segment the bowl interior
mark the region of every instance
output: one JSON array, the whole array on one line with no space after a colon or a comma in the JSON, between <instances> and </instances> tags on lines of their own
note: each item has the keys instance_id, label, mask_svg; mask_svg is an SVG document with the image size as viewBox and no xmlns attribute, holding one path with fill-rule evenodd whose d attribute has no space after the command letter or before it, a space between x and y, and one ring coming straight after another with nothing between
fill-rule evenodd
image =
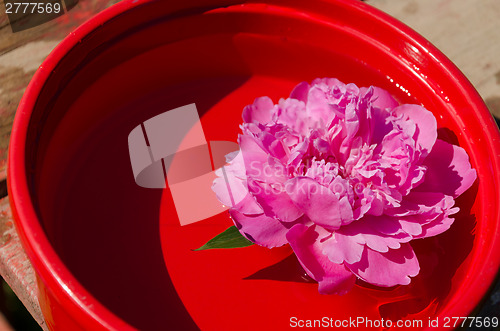
<instances>
[{"instance_id":1,"label":"bowl interior","mask_svg":"<svg viewBox=\"0 0 500 331\"><path fill-rule=\"evenodd\" d=\"M329 316L341 319L362 316L372 319L428 318L454 311L456 316L466 316L484 293L470 296L472 285L481 275L476 267L493 247L478 244L491 241L489 231L497 227L496 208L486 209L497 196L487 179L496 176L489 165L487 133L470 128L481 127L482 119L477 117L477 96L468 83L437 60L434 48L389 25L361 4L341 2L303 4L291 2L288 6L252 4L183 10L161 1L151 1L118 15L86 36L59 61L41 91L30 122L26 160L32 198L41 223L53 248L76 279L99 301L124 320L139 329L152 329L166 323L177 327L225 330L250 320L252 329L287 327L292 316L311 319ZM346 296L322 296L317 293L317 285L297 278L297 264L287 247L270 250L255 246L236 250L191 251L232 224L226 212L188 226L180 226L169 189L144 189L135 183L130 164L127 138L132 129L149 118L174 108L192 103L196 104L207 141L236 141L243 107L259 96L268 95L276 102L301 81L310 81L317 77L333 77L362 86L376 85L390 91L400 102L422 104L437 116L440 137L466 148L480 180L456 202L461 208L451 229L441 236L412 243L421 264L421 272L410 285L387 289L376 288L360 283Z\"/></svg>"}]
</instances>

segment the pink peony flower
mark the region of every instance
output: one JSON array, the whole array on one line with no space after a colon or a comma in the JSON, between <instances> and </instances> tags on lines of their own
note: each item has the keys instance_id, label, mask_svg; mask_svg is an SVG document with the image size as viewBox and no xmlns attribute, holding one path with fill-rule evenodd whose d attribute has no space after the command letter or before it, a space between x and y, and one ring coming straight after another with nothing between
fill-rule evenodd
<instances>
[{"instance_id":1,"label":"pink peony flower","mask_svg":"<svg viewBox=\"0 0 500 331\"><path fill-rule=\"evenodd\" d=\"M319 292L323 294L344 294L352 288L357 277L371 284L387 287L410 284L410 278L418 275L420 267L410 242L415 239L435 236L447 230L455 220L449 216L458 212L458 207L454 207L454 199L470 187L476 179L476 172L471 167L467 153L461 148L437 138L437 125L434 115L420 105L399 105L385 90L375 87L359 88L353 84L344 84L336 79L315 79L311 84L304 82L296 86L288 99L282 99L275 105L268 96L258 98L243 110L242 134L238 138L240 151L228 155L229 164L218 172L219 177L213 182L213 189L221 202L230 207L229 212L240 233L254 243L270 248L289 243L307 274L319 283Z\"/></svg>"}]
</instances>

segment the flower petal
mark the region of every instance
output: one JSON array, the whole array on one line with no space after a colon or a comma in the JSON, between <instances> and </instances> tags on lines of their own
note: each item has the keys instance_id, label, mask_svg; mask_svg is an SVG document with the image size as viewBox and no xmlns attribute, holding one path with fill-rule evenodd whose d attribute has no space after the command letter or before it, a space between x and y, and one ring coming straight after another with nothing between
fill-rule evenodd
<instances>
[{"instance_id":1,"label":"flower petal","mask_svg":"<svg viewBox=\"0 0 500 331\"><path fill-rule=\"evenodd\" d=\"M255 215L245 215L234 209L230 209L230 214L236 226L245 237L256 244L269 248L281 246L287 243L286 234L288 230L282 223L275 219L267 216L265 214Z\"/></svg>"},{"instance_id":2,"label":"flower petal","mask_svg":"<svg viewBox=\"0 0 500 331\"><path fill-rule=\"evenodd\" d=\"M307 98L308 94L310 85L305 81L300 83L296 86L294 88L290 94L290 98L300 100L298 101L302 101L305 103L307 102Z\"/></svg>"},{"instance_id":3,"label":"flower petal","mask_svg":"<svg viewBox=\"0 0 500 331\"><path fill-rule=\"evenodd\" d=\"M353 264L346 264L346 266L355 274L368 283L380 286L388 287L398 285L408 285L411 281L410 277L414 277L418 274L420 269L418 261L412 248L409 244L402 244L401 248L383 253L377 252L368 248L365 249L362 259L358 262Z\"/></svg>"},{"instance_id":4,"label":"flower petal","mask_svg":"<svg viewBox=\"0 0 500 331\"><path fill-rule=\"evenodd\" d=\"M247 182L245 174L245 169L241 152L238 151L227 155L229 164L222 167L216 170L215 173L218 177L213 181L212 188L218 199L223 205L234 208L240 212L248 215L252 214L254 215L263 213L263 209L256 201L254 197L250 194L247 186Z\"/></svg>"},{"instance_id":5,"label":"flower petal","mask_svg":"<svg viewBox=\"0 0 500 331\"><path fill-rule=\"evenodd\" d=\"M416 129L413 135L413 140L419 145L422 152L422 157L425 157L431 150L437 138L437 123L433 114L422 106L409 104L405 104L394 108L393 115L398 116L402 116L402 121L409 121L416 124Z\"/></svg>"},{"instance_id":6,"label":"flower petal","mask_svg":"<svg viewBox=\"0 0 500 331\"><path fill-rule=\"evenodd\" d=\"M247 215L259 215L261 214L265 211L262 207L251 194L247 194L244 198L233 206L233 208L239 212L244 214Z\"/></svg>"},{"instance_id":7,"label":"flower petal","mask_svg":"<svg viewBox=\"0 0 500 331\"><path fill-rule=\"evenodd\" d=\"M363 108L367 107L360 118L362 125L361 131L366 138L362 140L369 145L374 144L379 144L382 140L384 136L392 130L392 124L386 120L389 115L391 110L399 105L397 101L386 91L380 88L371 85L369 88L363 87L360 88L360 100L363 100L358 105ZM371 141L365 139L371 137Z\"/></svg>"},{"instance_id":8,"label":"flower petal","mask_svg":"<svg viewBox=\"0 0 500 331\"><path fill-rule=\"evenodd\" d=\"M426 192L441 192L452 197L456 198L468 189L473 184L477 177L475 170L471 168L468 155L463 148L448 143L442 140L438 139L435 144L431 152L425 159L423 164L428 167L425 177L424 182L415 188L415 190Z\"/></svg>"},{"instance_id":9,"label":"flower petal","mask_svg":"<svg viewBox=\"0 0 500 331\"><path fill-rule=\"evenodd\" d=\"M296 206L314 223L322 226L327 229L332 230L339 229L342 223L341 217L339 200L331 190L321 185L314 180L308 177L296 177L287 181L285 186L289 196Z\"/></svg>"},{"instance_id":10,"label":"flower petal","mask_svg":"<svg viewBox=\"0 0 500 331\"><path fill-rule=\"evenodd\" d=\"M303 212L296 206L287 193L284 186L278 183L274 186L264 183L260 183L249 179L249 189L259 204L264 210L265 214L275 217L284 222L291 222L303 215Z\"/></svg>"},{"instance_id":11,"label":"flower petal","mask_svg":"<svg viewBox=\"0 0 500 331\"><path fill-rule=\"evenodd\" d=\"M331 238L329 238L322 243L323 248L322 250L323 254L327 255L330 260L334 263L340 264L344 262L351 263L351 264L360 261L363 252L365 247L364 243L360 239L359 237L354 236L350 236L339 233L334 232Z\"/></svg>"},{"instance_id":12,"label":"flower petal","mask_svg":"<svg viewBox=\"0 0 500 331\"><path fill-rule=\"evenodd\" d=\"M422 233L418 235L414 236L415 239L424 238L435 236L444 232L448 230L454 222L454 218L447 217L451 214L458 212L458 208L452 208L448 214L441 215L430 223L422 226Z\"/></svg>"},{"instance_id":13,"label":"flower petal","mask_svg":"<svg viewBox=\"0 0 500 331\"><path fill-rule=\"evenodd\" d=\"M277 181L282 182L286 181L284 166L277 160L272 158L257 141L257 138L247 135L239 135L239 142L246 174L247 177L258 180L272 183Z\"/></svg>"},{"instance_id":14,"label":"flower petal","mask_svg":"<svg viewBox=\"0 0 500 331\"><path fill-rule=\"evenodd\" d=\"M289 129L291 129L302 136L307 136L309 129L308 123L311 119L306 116L306 108L305 103L299 100L295 99L281 99L276 107L275 120L278 125L283 125Z\"/></svg>"},{"instance_id":15,"label":"flower petal","mask_svg":"<svg viewBox=\"0 0 500 331\"><path fill-rule=\"evenodd\" d=\"M420 220L422 224L426 223L436 217L438 214L442 214L444 210L450 209L454 204L454 199L450 196L448 196L440 192L427 192L413 191L404 198L400 206L396 208L386 209L385 214L391 216L398 217L402 217L410 215L421 215L425 217Z\"/></svg>"},{"instance_id":16,"label":"flower petal","mask_svg":"<svg viewBox=\"0 0 500 331\"><path fill-rule=\"evenodd\" d=\"M319 234L314 230L315 226L307 227L301 224L295 224L288 232L286 236L299 261L309 276L319 282L319 294L345 294L352 288L355 282L355 276L341 264L337 264L330 261L327 256L322 253L318 238Z\"/></svg>"},{"instance_id":17,"label":"flower petal","mask_svg":"<svg viewBox=\"0 0 500 331\"><path fill-rule=\"evenodd\" d=\"M399 105L399 103L392 97L390 93L383 89L375 86L371 86L373 93L370 101L372 106L378 108L382 110L391 109L391 110ZM363 93L369 89L364 88L364 90L362 87L361 92Z\"/></svg>"},{"instance_id":18,"label":"flower petal","mask_svg":"<svg viewBox=\"0 0 500 331\"><path fill-rule=\"evenodd\" d=\"M436 235L445 231L451 226L454 220L448 217L458 211L458 207L453 207L455 202L452 197L439 192L420 192L412 191L403 201L400 207L386 210L386 214L392 215L392 217L388 217L399 224L402 230L413 237L413 239L428 237Z\"/></svg>"},{"instance_id":19,"label":"flower petal","mask_svg":"<svg viewBox=\"0 0 500 331\"><path fill-rule=\"evenodd\" d=\"M262 175L262 169L267 162L268 158L268 155L262 147L257 143L256 138L249 135L240 135L238 138L238 143L239 143L245 169L247 176L257 177Z\"/></svg>"},{"instance_id":20,"label":"flower petal","mask_svg":"<svg viewBox=\"0 0 500 331\"><path fill-rule=\"evenodd\" d=\"M216 173L218 176L212 184L212 189L215 193L219 201L225 206L232 207L245 198L248 194L248 190L245 184L243 179L238 178L224 170L224 167L217 170Z\"/></svg>"},{"instance_id":21,"label":"flower petal","mask_svg":"<svg viewBox=\"0 0 500 331\"><path fill-rule=\"evenodd\" d=\"M421 223L422 232L412 236L416 239L430 237L431 237L442 233L449 229L455 219L448 217L460 211L458 207L453 207L455 202L452 197L444 195L443 196L442 200L432 206L432 208L427 207L428 210L423 218L421 214L410 215L404 218L406 220ZM419 196L425 195L432 196L430 193L412 192L412 195ZM435 193L433 194L439 196L441 193ZM421 219L424 218L425 222Z\"/></svg>"},{"instance_id":22,"label":"flower petal","mask_svg":"<svg viewBox=\"0 0 500 331\"><path fill-rule=\"evenodd\" d=\"M385 215L377 216L365 215L363 218L339 229L336 233L340 233L346 236L354 237L357 242L364 244L369 248L380 253L385 253L393 249L399 249L402 243L409 242L412 238L411 236L397 229L401 227L395 223L391 222L390 217Z\"/></svg>"},{"instance_id":23,"label":"flower petal","mask_svg":"<svg viewBox=\"0 0 500 331\"><path fill-rule=\"evenodd\" d=\"M245 123L260 123L265 125L271 121L272 117L274 104L270 98L266 96L260 97L255 99L254 103L245 107L242 114L243 119Z\"/></svg>"}]
</instances>

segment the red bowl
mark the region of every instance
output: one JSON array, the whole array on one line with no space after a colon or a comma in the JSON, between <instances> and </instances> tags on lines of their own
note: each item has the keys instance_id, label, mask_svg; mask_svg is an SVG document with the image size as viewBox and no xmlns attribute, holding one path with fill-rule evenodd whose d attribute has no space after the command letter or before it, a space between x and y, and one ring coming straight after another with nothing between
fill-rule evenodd
<instances>
[{"instance_id":1,"label":"red bowl","mask_svg":"<svg viewBox=\"0 0 500 331\"><path fill-rule=\"evenodd\" d=\"M23 243L37 273L42 310L50 329L74 330L171 328L187 330L288 329L292 318L305 320L327 318L340 321L362 317L376 322L383 319L422 321L423 329L436 319L443 328L446 318L470 315L489 289L500 266L499 191L499 134L493 119L476 91L464 76L441 52L412 30L378 10L357 1L341 0L288 1L270 0L265 4L254 1L197 0L188 5L178 2L145 0L122 2L97 15L68 36L46 59L27 88L16 115L9 152L8 184L13 213ZM287 94L300 81L309 81L317 77L334 77L363 86L376 85L390 91L401 102L422 104L437 116L440 136L466 149L479 176L474 186L456 201L461 208L451 229L439 237L416 241L414 247L423 270L409 286L384 289L359 284L346 296L319 296L316 284L300 281L289 247L267 250L256 246L233 250L191 251L231 224L225 212L192 225L180 226L169 190L144 189L135 183L128 154L127 137L133 128L155 115L186 104L196 103L207 141L236 141L242 108L257 96L268 95L276 101Z\"/></svg>"}]
</instances>

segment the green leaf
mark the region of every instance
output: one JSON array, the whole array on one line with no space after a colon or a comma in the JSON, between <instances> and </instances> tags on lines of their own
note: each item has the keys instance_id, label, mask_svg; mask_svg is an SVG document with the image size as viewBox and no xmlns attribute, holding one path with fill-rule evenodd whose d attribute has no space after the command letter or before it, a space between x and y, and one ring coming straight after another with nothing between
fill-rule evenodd
<instances>
[{"instance_id":1,"label":"green leaf","mask_svg":"<svg viewBox=\"0 0 500 331\"><path fill-rule=\"evenodd\" d=\"M217 249L234 248L245 247L253 245L253 243L244 237L235 226L231 226L223 232L211 239L206 244L195 250L196 251L211 249Z\"/></svg>"}]
</instances>

